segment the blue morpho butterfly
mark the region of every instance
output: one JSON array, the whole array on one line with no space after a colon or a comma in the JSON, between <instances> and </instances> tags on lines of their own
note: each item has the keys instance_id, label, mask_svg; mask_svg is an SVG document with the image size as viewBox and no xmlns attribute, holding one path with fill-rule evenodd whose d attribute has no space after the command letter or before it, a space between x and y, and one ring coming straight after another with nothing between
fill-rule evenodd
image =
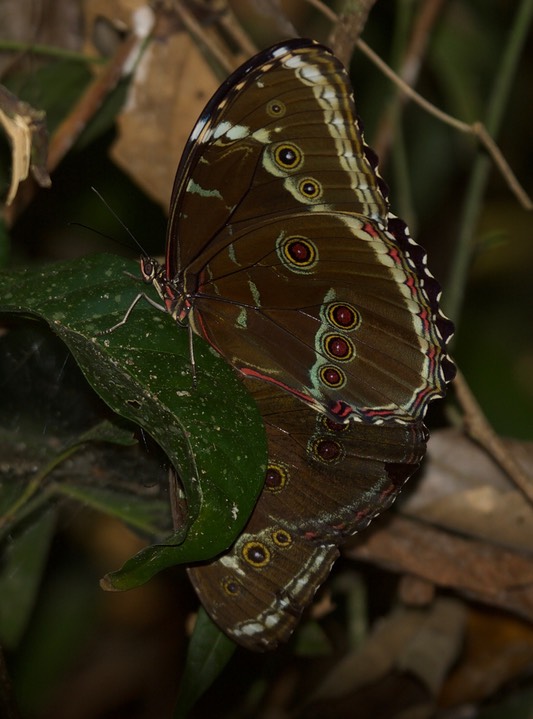
<instances>
[{"instance_id":1,"label":"blue morpho butterfly","mask_svg":"<svg viewBox=\"0 0 533 719\"><path fill-rule=\"evenodd\" d=\"M453 328L439 308L440 287L427 269L425 252L411 239L404 223L389 212L386 188L377 170L377 157L363 141L347 72L330 50L310 40L295 39L268 48L241 66L224 82L206 106L190 136L177 171L170 207L165 267L145 256L140 263L145 281L154 284L172 318L204 338L240 373L261 409L268 437L269 463L263 492L244 532L229 550L213 561L188 570L208 613L229 636L250 649L269 649L287 638L338 554L338 547L388 505L424 456L427 433L422 420L430 400L443 396L454 371L445 349Z\"/></svg>"}]
</instances>

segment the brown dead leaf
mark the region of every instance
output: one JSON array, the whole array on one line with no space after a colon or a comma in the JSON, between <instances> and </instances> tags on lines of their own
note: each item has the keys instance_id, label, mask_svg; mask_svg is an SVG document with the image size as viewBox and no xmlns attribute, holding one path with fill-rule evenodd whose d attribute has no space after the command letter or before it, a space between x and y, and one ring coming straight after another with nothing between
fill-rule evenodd
<instances>
[{"instance_id":1,"label":"brown dead leaf","mask_svg":"<svg viewBox=\"0 0 533 719\"><path fill-rule=\"evenodd\" d=\"M401 501L399 508L402 514L472 537L482 539L493 544L527 552L533 550L533 508L515 488L508 478L481 448L457 430L451 429L433 433L428 446L428 458L415 492ZM533 476L533 443L520 442L507 440L506 444L522 467Z\"/></svg>"},{"instance_id":2,"label":"brown dead leaf","mask_svg":"<svg viewBox=\"0 0 533 719\"><path fill-rule=\"evenodd\" d=\"M347 556L380 564L402 574L412 575L437 586L450 588L465 596L515 613L533 620L533 513L531 507L503 473L478 446L456 430L434 432L428 447L428 460L416 489L412 494L399 502L399 513L380 525L376 525L346 548ZM533 444L509 442L509 447L524 468L532 466Z\"/></svg>"},{"instance_id":3,"label":"brown dead leaf","mask_svg":"<svg viewBox=\"0 0 533 719\"><path fill-rule=\"evenodd\" d=\"M175 172L188 136L207 101L219 85L219 81L190 36L180 24L177 16L161 11L157 16L153 38L135 69L126 103L117 119L118 137L111 150L111 157L146 194L167 209ZM92 29L102 25L103 17L111 27L132 30L140 15L147 7L145 0L91 0L87 3L86 20L88 37L92 37Z\"/></svg>"},{"instance_id":4,"label":"brown dead leaf","mask_svg":"<svg viewBox=\"0 0 533 719\"><path fill-rule=\"evenodd\" d=\"M466 627L464 651L460 662L453 671L443 687L440 703L447 707L469 703L475 704L491 696L509 682L524 674L529 673L533 662L533 628L530 624L506 614L486 608L472 607L469 612Z\"/></svg>"},{"instance_id":5,"label":"brown dead leaf","mask_svg":"<svg viewBox=\"0 0 533 719\"><path fill-rule=\"evenodd\" d=\"M348 557L379 564L400 573L410 573L426 579L439 586L453 589L465 596L518 614L533 621L533 557L494 546L482 541L464 538L404 517L394 516L386 525L369 530L345 548L344 553Z\"/></svg>"},{"instance_id":6,"label":"brown dead leaf","mask_svg":"<svg viewBox=\"0 0 533 719\"><path fill-rule=\"evenodd\" d=\"M118 129L118 138L111 150L112 159L152 198L166 207L170 196L173 178L179 158L187 136L198 113L189 123L186 110L175 119L173 98L180 95L180 73L189 78L195 74L184 70L185 59L190 42L183 32L176 34L177 23L161 23L161 16L152 15L152 21L158 22L164 28L161 32L154 31L154 36L134 69L127 101L117 119ZM125 32L135 36L137 24L143 19L143 13L152 12L144 0L87 0L85 8L86 44L87 51L107 49L108 53L113 54L113 28L116 32L115 42L120 42L119 32Z\"/></svg>"},{"instance_id":7,"label":"brown dead leaf","mask_svg":"<svg viewBox=\"0 0 533 719\"><path fill-rule=\"evenodd\" d=\"M31 168L33 176L42 187L50 187L50 179L45 166L46 158L47 136L44 111L35 110L28 103L21 101L4 87L0 85L0 122L10 143L12 162L10 187L6 201L8 207L12 203L17 193L19 186L28 176Z\"/></svg>"},{"instance_id":8,"label":"brown dead leaf","mask_svg":"<svg viewBox=\"0 0 533 719\"><path fill-rule=\"evenodd\" d=\"M189 36L184 31L170 36L164 42L152 43L143 56L131 85L127 104L118 119L119 136L111 151L112 159L150 196L167 209L177 166L187 139L206 102L219 84L212 70Z\"/></svg>"},{"instance_id":9,"label":"brown dead leaf","mask_svg":"<svg viewBox=\"0 0 533 719\"><path fill-rule=\"evenodd\" d=\"M427 706L429 695L438 695L444 678L459 652L462 644L465 621L465 611L462 603L452 599L442 598L435 601L431 607L424 609L400 608L378 622L361 646L343 657L332 666L307 703L303 716L320 716L320 711L313 713L311 706L329 708L329 717L342 715L335 709L337 700L351 696L353 704L361 708L361 716L367 716L368 712L363 711L362 701L368 706L376 703L376 696L371 696L382 692L383 682L395 675L410 676L427 690L426 701L421 704ZM419 703L421 692L415 705ZM365 693L360 694L366 686Z\"/></svg>"},{"instance_id":10,"label":"brown dead leaf","mask_svg":"<svg viewBox=\"0 0 533 719\"><path fill-rule=\"evenodd\" d=\"M16 115L9 117L4 111L0 109L0 124L2 125L11 145L12 166L10 187L6 201L7 206L12 203L16 195L20 183L27 178L29 172L31 148L31 132L28 124L21 115Z\"/></svg>"}]
</instances>

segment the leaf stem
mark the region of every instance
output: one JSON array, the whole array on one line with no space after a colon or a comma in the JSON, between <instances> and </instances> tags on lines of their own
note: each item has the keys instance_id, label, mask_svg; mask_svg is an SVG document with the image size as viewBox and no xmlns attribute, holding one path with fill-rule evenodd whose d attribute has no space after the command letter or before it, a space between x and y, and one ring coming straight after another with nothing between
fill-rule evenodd
<instances>
[{"instance_id":1,"label":"leaf stem","mask_svg":"<svg viewBox=\"0 0 533 719\"><path fill-rule=\"evenodd\" d=\"M0 40L0 52L8 52L29 53L39 55L49 56L54 58L86 63L104 64L109 60L105 57L93 56L87 54L69 50L59 47L8 40Z\"/></svg>"},{"instance_id":2,"label":"leaf stem","mask_svg":"<svg viewBox=\"0 0 533 719\"><path fill-rule=\"evenodd\" d=\"M0 519L0 537L4 534L6 527L9 527L15 519L20 520L17 516L22 508L27 504L40 488L44 479L58 466L78 450L82 443L77 443L67 448L62 452L55 456L51 461L35 474L24 490L8 509Z\"/></svg>"}]
</instances>

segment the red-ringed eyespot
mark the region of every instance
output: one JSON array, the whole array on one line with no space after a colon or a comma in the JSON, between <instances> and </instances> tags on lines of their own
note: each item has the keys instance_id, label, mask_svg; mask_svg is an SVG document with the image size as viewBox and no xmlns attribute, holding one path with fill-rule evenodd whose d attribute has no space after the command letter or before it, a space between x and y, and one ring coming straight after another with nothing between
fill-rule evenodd
<instances>
[{"instance_id":1,"label":"red-ringed eyespot","mask_svg":"<svg viewBox=\"0 0 533 719\"><path fill-rule=\"evenodd\" d=\"M333 359L346 362L353 358L355 351L353 343L348 339L340 335L331 334L325 336L322 341L324 350L327 356Z\"/></svg>"},{"instance_id":2,"label":"red-ringed eyespot","mask_svg":"<svg viewBox=\"0 0 533 719\"><path fill-rule=\"evenodd\" d=\"M328 387L337 389L343 387L346 382L346 378L343 372L338 368L327 365L320 368L319 374L321 381Z\"/></svg>"},{"instance_id":3,"label":"red-ringed eyespot","mask_svg":"<svg viewBox=\"0 0 533 719\"><path fill-rule=\"evenodd\" d=\"M328 321L331 325L340 329L349 330L357 328L361 323L361 317L358 311L352 305L341 303L332 303L326 307L326 316Z\"/></svg>"},{"instance_id":4,"label":"red-ringed eyespot","mask_svg":"<svg viewBox=\"0 0 533 719\"><path fill-rule=\"evenodd\" d=\"M320 425L327 431L337 433L346 431L350 426L349 422L343 423L334 422L334 421L325 415L321 415L320 420Z\"/></svg>"},{"instance_id":5,"label":"red-ringed eyespot","mask_svg":"<svg viewBox=\"0 0 533 719\"><path fill-rule=\"evenodd\" d=\"M269 549L262 543L255 541L249 541L243 546L242 551L243 557L247 563L256 568L260 568L266 566L269 562L271 557Z\"/></svg>"},{"instance_id":6,"label":"red-ringed eyespot","mask_svg":"<svg viewBox=\"0 0 533 719\"><path fill-rule=\"evenodd\" d=\"M282 244L282 250L284 258L288 264L297 268L308 269L314 266L318 259L318 251L314 243L306 238L297 236L293 236L285 239Z\"/></svg>"},{"instance_id":7,"label":"red-ringed eyespot","mask_svg":"<svg viewBox=\"0 0 533 719\"><path fill-rule=\"evenodd\" d=\"M289 473L286 467L280 464L269 464L266 471L264 487L268 491L272 493L277 493L283 490L289 481Z\"/></svg>"},{"instance_id":8,"label":"red-ringed eyespot","mask_svg":"<svg viewBox=\"0 0 533 719\"><path fill-rule=\"evenodd\" d=\"M273 155L275 162L280 169L289 170L293 170L297 168L302 164L303 158L302 152L296 145L288 143L284 143L275 147Z\"/></svg>"},{"instance_id":9,"label":"red-ringed eyespot","mask_svg":"<svg viewBox=\"0 0 533 719\"><path fill-rule=\"evenodd\" d=\"M334 463L339 461L344 455L344 450L342 445L338 441L327 438L318 438L311 441L311 450L314 458L325 463Z\"/></svg>"}]
</instances>

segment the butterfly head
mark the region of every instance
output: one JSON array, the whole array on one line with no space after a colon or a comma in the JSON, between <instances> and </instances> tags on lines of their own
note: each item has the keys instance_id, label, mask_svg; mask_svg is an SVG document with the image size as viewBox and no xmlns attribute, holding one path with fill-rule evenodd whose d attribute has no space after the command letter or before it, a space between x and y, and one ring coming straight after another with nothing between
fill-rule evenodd
<instances>
[{"instance_id":1,"label":"butterfly head","mask_svg":"<svg viewBox=\"0 0 533 719\"><path fill-rule=\"evenodd\" d=\"M183 288L182 282L177 279L172 280L168 278L164 267L154 259L147 256L142 256L140 262L141 272L143 281L154 286L164 304L166 309L173 319L181 325L187 324L188 315L192 305L188 296L185 292Z\"/></svg>"}]
</instances>

